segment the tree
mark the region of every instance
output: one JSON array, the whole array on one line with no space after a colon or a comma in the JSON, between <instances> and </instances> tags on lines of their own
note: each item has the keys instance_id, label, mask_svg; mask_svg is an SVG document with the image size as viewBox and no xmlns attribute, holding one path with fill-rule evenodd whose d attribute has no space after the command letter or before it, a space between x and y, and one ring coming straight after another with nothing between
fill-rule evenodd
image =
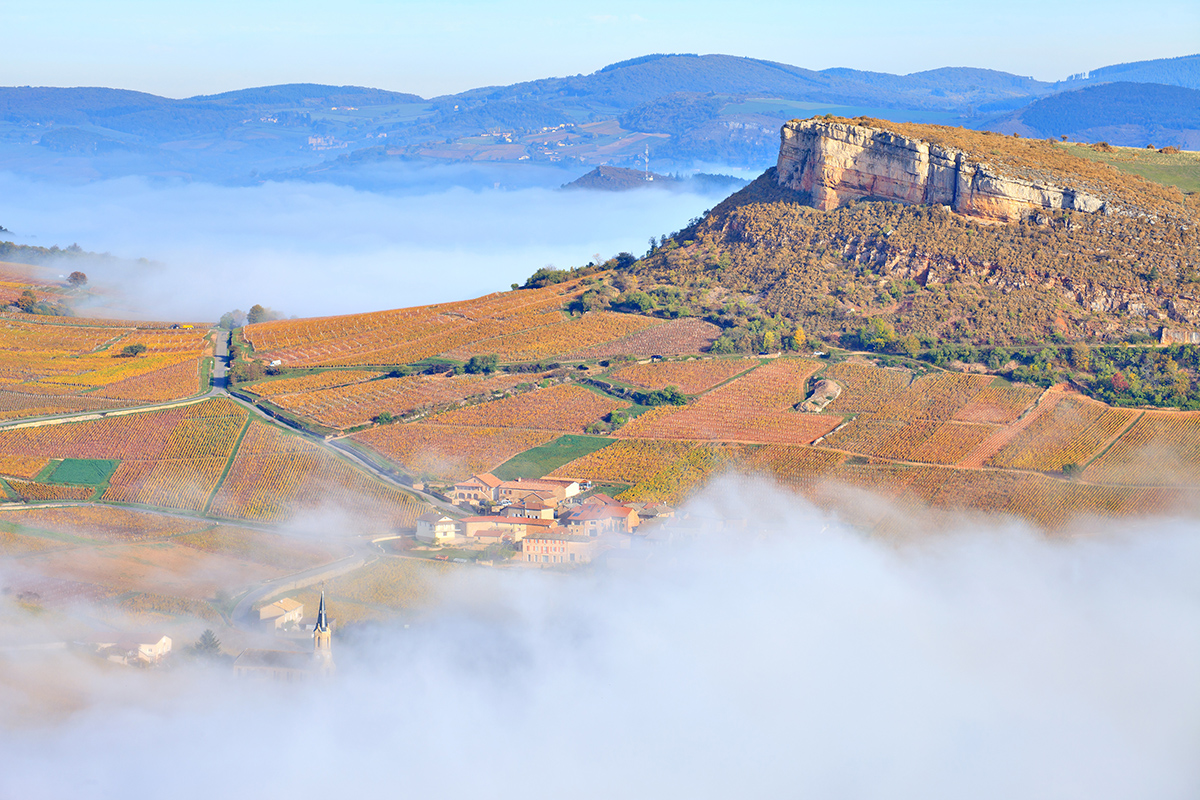
<instances>
[{"instance_id":1,"label":"tree","mask_svg":"<svg viewBox=\"0 0 1200 800\"><path fill-rule=\"evenodd\" d=\"M920 352L920 342L914 334L910 333L898 340L897 345L901 353L911 358L917 357Z\"/></svg>"},{"instance_id":2,"label":"tree","mask_svg":"<svg viewBox=\"0 0 1200 800\"><path fill-rule=\"evenodd\" d=\"M464 368L465 372L471 374L490 373L494 371L498 365L498 355L494 354L488 354L486 355L476 355L471 357Z\"/></svg>"},{"instance_id":3,"label":"tree","mask_svg":"<svg viewBox=\"0 0 1200 800\"><path fill-rule=\"evenodd\" d=\"M125 346L120 352L120 356L128 358L136 357L145 352L147 349L146 345L141 343L133 343Z\"/></svg>"},{"instance_id":4,"label":"tree","mask_svg":"<svg viewBox=\"0 0 1200 800\"><path fill-rule=\"evenodd\" d=\"M872 317L859 330L860 345L866 349L881 350L896 340L897 336L893 326L885 320L879 317Z\"/></svg>"},{"instance_id":5,"label":"tree","mask_svg":"<svg viewBox=\"0 0 1200 800\"><path fill-rule=\"evenodd\" d=\"M219 327L226 330L231 330L243 326L246 321L246 313L238 308L222 315L219 321Z\"/></svg>"},{"instance_id":6,"label":"tree","mask_svg":"<svg viewBox=\"0 0 1200 800\"><path fill-rule=\"evenodd\" d=\"M67 281L70 286L78 288L87 285L88 281L87 275L81 271L73 271L68 277Z\"/></svg>"},{"instance_id":7,"label":"tree","mask_svg":"<svg viewBox=\"0 0 1200 800\"><path fill-rule=\"evenodd\" d=\"M211 629L206 629L200 636L192 646L192 651L199 657L210 659L216 658L221 655L221 643L215 634Z\"/></svg>"},{"instance_id":8,"label":"tree","mask_svg":"<svg viewBox=\"0 0 1200 800\"><path fill-rule=\"evenodd\" d=\"M1090 350L1085 344L1077 344L1070 349L1070 357L1071 365L1076 369L1083 372L1088 372L1090 367Z\"/></svg>"},{"instance_id":9,"label":"tree","mask_svg":"<svg viewBox=\"0 0 1200 800\"><path fill-rule=\"evenodd\" d=\"M389 411L384 411L374 417L374 422L380 425L385 425L393 423L395 420L394 415Z\"/></svg>"},{"instance_id":10,"label":"tree","mask_svg":"<svg viewBox=\"0 0 1200 800\"><path fill-rule=\"evenodd\" d=\"M254 324L265 321L269 318L269 310L260 304L254 304L247 314L246 320L248 324Z\"/></svg>"},{"instance_id":11,"label":"tree","mask_svg":"<svg viewBox=\"0 0 1200 800\"><path fill-rule=\"evenodd\" d=\"M20 310L26 313L33 313L37 304L37 300L31 289L26 288L18 298L15 303Z\"/></svg>"}]
</instances>

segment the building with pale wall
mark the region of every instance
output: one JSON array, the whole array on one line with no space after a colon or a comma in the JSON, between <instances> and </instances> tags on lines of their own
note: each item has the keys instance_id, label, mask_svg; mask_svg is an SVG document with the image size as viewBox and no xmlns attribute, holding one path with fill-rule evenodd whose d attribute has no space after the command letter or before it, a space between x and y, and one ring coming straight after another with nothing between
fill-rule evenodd
<instances>
[{"instance_id":1,"label":"building with pale wall","mask_svg":"<svg viewBox=\"0 0 1200 800\"><path fill-rule=\"evenodd\" d=\"M322 590L318 613L313 632L313 652L309 654L298 652L258 649L245 649L233 663L234 674L240 677L268 679L280 682L300 682L319 677L330 677L335 671L332 653L332 627L326 613L325 595Z\"/></svg>"},{"instance_id":2,"label":"building with pale wall","mask_svg":"<svg viewBox=\"0 0 1200 800\"><path fill-rule=\"evenodd\" d=\"M297 627L302 623L304 608L303 604L291 598L284 598L260 609L260 623L266 628L277 631L291 629Z\"/></svg>"},{"instance_id":3,"label":"building with pale wall","mask_svg":"<svg viewBox=\"0 0 1200 800\"><path fill-rule=\"evenodd\" d=\"M496 502L499 498L498 489L503 482L490 473L482 473L455 484L450 494L451 501L455 503L469 502L475 504L486 502Z\"/></svg>"},{"instance_id":4,"label":"building with pale wall","mask_svg":"<svg viewBox=\"0 0 1200 800\"><path fill-rule=\"evenodd\" d=\"M416 527L416 540L434 544L439 544L446 541L452 541L458 533L458 523L453 518L438 512L429 512L417 518Z\"/></svg>"},{"instance_id":5,"label":"building with pale wall","mask_svg":"<svg viewBox=\"0 0 1200 800\"><path fill-rule=\"evenodd\" d=\"M172 650L172 641L170 637L159 633L146 634L126 633L109 639L92 642L98 654L110 661L131 666L155 666Z\"/></svg>"},{"instance_id":6,"label":"building with pale wall","mask_svg":"<svg viewBox=\"0 0 1200 800\"><path fill-rule=\"evenodd\" d=\"M569 534L561 530L556 532L541 532L528 534L521 540L518 559L524 563L548 566L558 564L578 564L590 562L597 551L598 543L594 538Z\"/></svg>"}]
</instances>

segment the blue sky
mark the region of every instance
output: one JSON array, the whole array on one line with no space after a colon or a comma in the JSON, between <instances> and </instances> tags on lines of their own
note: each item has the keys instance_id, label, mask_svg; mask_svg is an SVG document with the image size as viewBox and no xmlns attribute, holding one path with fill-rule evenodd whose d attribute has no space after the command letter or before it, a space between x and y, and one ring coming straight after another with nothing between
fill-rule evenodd
<instances>
[{"instance_id":1,"label":"blue sky","mask_svg":"<svg viewBox=\"0 0 1200 800\"><path fill-rule=\"evenodd\" d=\"M1150 7L1106 0L972 2L868 0L846 3L615 0L597 5L541 0L508 3L449 0L438 2L390 2L375 0L233 2L229 0L156 0L3 0L4 50L0 55L0 85L114 86L179 97L275 83L304 82L366 85L432 96L484 85L592 71L611 62L651 52L725 53L775 60L818 69L839 66L903 73L945 66L988 67L1049 80L1111 63L1188 54L1200 50L1200 4L1192 0L1161 0Z\"/></svg>"}]
</instances>

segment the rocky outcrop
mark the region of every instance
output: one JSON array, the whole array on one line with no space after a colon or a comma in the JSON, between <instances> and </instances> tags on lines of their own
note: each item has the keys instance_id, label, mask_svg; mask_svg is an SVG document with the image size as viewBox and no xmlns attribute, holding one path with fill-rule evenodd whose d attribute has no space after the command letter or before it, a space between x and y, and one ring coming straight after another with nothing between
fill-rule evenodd
<instances>
[{"instance_id":1,"label":"rocky outcrop","mask_svg":"<svg viewBox=\"0 0 1200 800\"><path fill-rule=\"evenodd\" d=\"M993 222L1014 222L1048 210L1065 209L1090 213L1107 211L1103 200L1071 189L1004 176L987 164L973 160L966 152L889 132L884 129L813 119L792 121L783 125L776 175L779 184L809 196L812 206L828 211L851 200L884 200L912 204L943 205L960 214Z\"/></svg>"}]
</instances>

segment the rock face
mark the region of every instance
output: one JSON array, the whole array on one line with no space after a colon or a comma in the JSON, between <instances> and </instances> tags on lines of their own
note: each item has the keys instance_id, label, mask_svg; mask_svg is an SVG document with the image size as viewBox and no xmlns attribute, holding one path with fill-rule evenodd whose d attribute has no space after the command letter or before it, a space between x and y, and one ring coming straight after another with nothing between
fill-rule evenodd
<instances>
[{"instance_id":1,"label":"rock face","mask_svg":"<svg viewBox=\"0 0 1200 800\"><path fill-rule=\"evenodd\" d=\"M1105 204L1100 199L1065 188L1003 176L988 165L975 161L965 152L871 127L812 119L787 122L782 129L776 176L778 184L808 195L812 206L826 211L855 199L885 200L911 204L943 205L960 214L993 222L1014 222L1045 210L1064 209L1090 213L1105 212Z\"/></svg>"}]
</instances>

